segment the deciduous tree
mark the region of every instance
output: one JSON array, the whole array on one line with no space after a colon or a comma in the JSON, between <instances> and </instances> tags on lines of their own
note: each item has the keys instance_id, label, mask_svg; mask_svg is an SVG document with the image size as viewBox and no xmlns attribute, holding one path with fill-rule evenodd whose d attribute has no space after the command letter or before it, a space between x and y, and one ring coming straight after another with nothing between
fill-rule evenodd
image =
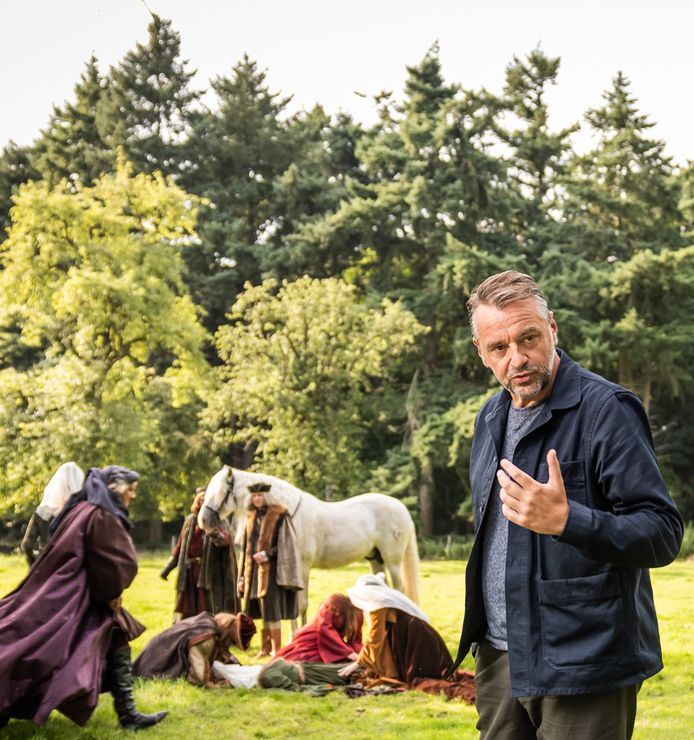
<instances>
[{"instance_id":1,"label":"deciduous tree","mask_svg":"<svg viewBox=\"0 0 694 740\"><path fill-rule=\"evenodd\" d=\"M34 504L53 470L67 459L77 459L83 467L120 463L142 471L144 494L135 509L138 515L152 514L157 502L161 511L170 514L188 495L200 469L192 452L207 369L200 349L205 335L182 280L181 244L194 238L197 200L160 176L133 175L123 163L114 175L100 177L92 187L70 187L64 181L52 189L46 182L24 184L18 195L9 236L1 248L0 295L3 329L14 331L15 341L0 359L0 457L3 461L0 483L7 494L2 501L3 511L16 514ZM19 346L27 357L22 367L16 362Z\"/></svg>"}]
</instances>

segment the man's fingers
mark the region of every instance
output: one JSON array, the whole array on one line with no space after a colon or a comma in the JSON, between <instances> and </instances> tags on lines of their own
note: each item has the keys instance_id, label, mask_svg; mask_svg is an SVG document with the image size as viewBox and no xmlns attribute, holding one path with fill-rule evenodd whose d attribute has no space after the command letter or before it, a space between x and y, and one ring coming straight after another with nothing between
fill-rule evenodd
<instances>
[{"instance_id":1,"label":"man's fingers","mask_svg":"<svg viewBox=\"0 0 694 740\"><path fill-rule=\"evenodd\" d=\"M555 449L551 449L548 453L546 458L549 472L549 483L559 482L563 482L563 478L560 465L557 454Z\"/></svg>"},{"instance_id":2,"label":"man's fingers","mask_svg":"<svg viewBox=\"0 0 694 740\"><path fill-rule=\"evenodd\" d=\"M503 470L516 484L522 488L524 488L535 482L533 478L520 469L507 459L502 459L499 464Z\"/></svg>"}]
</instances>

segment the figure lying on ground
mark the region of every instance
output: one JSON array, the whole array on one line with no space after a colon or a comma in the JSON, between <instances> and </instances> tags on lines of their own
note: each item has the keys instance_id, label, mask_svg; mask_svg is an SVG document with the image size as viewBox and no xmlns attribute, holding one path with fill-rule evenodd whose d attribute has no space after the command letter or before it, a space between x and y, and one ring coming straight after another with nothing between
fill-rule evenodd
<instances>
[{"instance_id":1,"label":"figure lying on ground","mask_svg":"<svg viewBox=\"0 0 694 740\"><path fill-rule=\"evenodd\" d=\"M163 631L149 642L135 662L133 668L135 675L145 678L164 678L175 679L183 676L191 684L208 687L223 684L224 680L217 677L212 670L213 662L238 664L238 660L228 650L233 645L246 650L256 629L252 619L243 613L236 614L222 613L214 615L204 612L199 615L182 620Z\"/></svg>"},{"instance_id":2,"label":"figure lying on ground","mask_svg":"<svg viewBox=\"0 0 694 740\"><path fill-rule=\"evenodd\" d=\"M349 664L343 663L332 664L286 661L280 658L269 662L261 671L258 677L258 683L262 688L273 689L282 689L297 692L304 692L314 696L322 696L340 686L347 686L350 682L350 678L339 671Z\"/></svg>"}]
</instances>

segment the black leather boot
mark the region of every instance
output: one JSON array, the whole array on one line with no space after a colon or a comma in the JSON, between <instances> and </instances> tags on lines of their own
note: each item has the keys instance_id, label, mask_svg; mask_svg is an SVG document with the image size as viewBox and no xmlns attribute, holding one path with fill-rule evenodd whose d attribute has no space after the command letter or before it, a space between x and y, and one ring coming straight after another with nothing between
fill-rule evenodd
<instances>
[{"instance_id":1,"label":"black leather boot","mask_svg":"<svg viewBox=\"0 0 694 740\"><path fill-rule=\"evenodd\" d=\"M131 652L130 647L126 646L110 652L108 658L108 668L112 694L114 699L114 705L121 727L125 729L139 730L156 724L167 716L168 711L163 711L152 714L141 714L135 708L132 689L133 679L132 675Z\"/></svg>"}]
</instances>

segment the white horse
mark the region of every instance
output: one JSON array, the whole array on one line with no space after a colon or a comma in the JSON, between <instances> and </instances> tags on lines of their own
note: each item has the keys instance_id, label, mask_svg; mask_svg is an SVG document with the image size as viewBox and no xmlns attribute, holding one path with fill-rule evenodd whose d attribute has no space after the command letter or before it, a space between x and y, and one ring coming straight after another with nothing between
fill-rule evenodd
<instances>
[{"instance_id":1,"label":"white horse","mask_svg":"<svg viewBox=\"0 0 694 740\"><path fill-rule=\"evenodd\" d=\"M226 517L234 514L237 544L241 540L250 503L249 484L269 484L271 501L284 506L291 516L301 551L303 589L299 594L299 611L305 625L308 600L309 575L311 567L336 568L368 557L373 572L387 571L393 587L403 591L414 601L418 602L419 560L414 522L402 501L382 494L368 493L336 502L324 502L280 479L269 475L238 470L225 465L210 480L198 520L199 526L209 533Z\"/></svg>"}]
</instances>

